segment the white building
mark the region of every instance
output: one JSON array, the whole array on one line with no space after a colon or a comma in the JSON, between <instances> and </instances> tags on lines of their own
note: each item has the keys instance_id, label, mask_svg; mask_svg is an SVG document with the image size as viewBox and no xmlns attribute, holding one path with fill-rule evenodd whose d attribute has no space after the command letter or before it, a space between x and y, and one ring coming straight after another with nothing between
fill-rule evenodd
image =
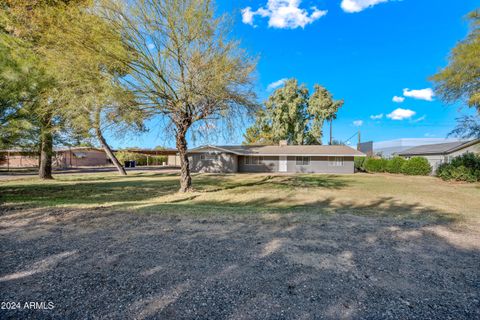
<instances>
[{"instance_id":1,"label":"white building","mask_svg":"<svg viewBox=\"0 0 480 320\"><path fill-rule=\"evenodd\" d=\"M435 172L440 164L448 162L453 158L461 155L467 153L473 153L480 154L480 139L468 141L459 141L455 142L445 143L430 145L425 145L413 147L398 154L408 159L414 156L418 156L425 157L429 162L432 167L432 171Z\"/></svg>"},{"instance_id":2,"label":"white building","mask_svg":"<svg viewBox=\"0 0 480 320\"><path fill-rule=\"evenodd\" d=\"M379 156L389 158L404 151L412 148L418 146L438 144L443 143L458 142L458 139L432 138L401 138L401 139L382 141L373 142L373 141L361 143L357 146L358 150L370 156Z\"/></svg>"}]
</instances>

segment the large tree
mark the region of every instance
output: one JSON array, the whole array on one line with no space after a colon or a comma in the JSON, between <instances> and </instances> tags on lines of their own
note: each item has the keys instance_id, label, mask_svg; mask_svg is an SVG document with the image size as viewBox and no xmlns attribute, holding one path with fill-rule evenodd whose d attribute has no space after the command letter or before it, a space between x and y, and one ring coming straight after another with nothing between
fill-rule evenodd
<instances>
[{"instance_id":1,"label":"large tree","mask_svg":"<svg viewBox=\"0 0 480 320\"><path fill-rule=\"evenodd\" d=\"M334 100L332 94L324 87L317 84L314 87L314 93L310 96L307 111L311 118L311 128L309 133L312 143L317 144L321 144L324 133L323 132L323 126L325 121L330 121L330 137L329 144L333 143L332 121L336 118L339 108L343 106L344 102L343 100Z\"/></svg>"},{"instance_id":2,"label":"large tree","mask_svg":"<svg viewBox=\"0 0 480 320\"><path fill-rule=\"evenodd\" d=\"M98 142L121 175L126 175L126 171L115 156L105 137L104 130L108 128L110 130L142 129L144 113L138 109L134 95L120 85L119 79L125 75L126 69L124 61L128 61L128 50L123 44L120 33L113 24L94 13L91 6L66 6L63 11L55 10L50 10L50 17L54 22L45 30L41 50L50 69L58 75L56 97L63 104L59 113L64 117L69 128L86 137L93 136Z\"/></svg>"},{"instance_id":3,"label":"large tree","mask_svg":"<svg viewBox=\"0 0 480 320\"><path fill-rule=\"evenodd\" d=\"M174 130L177 148L180 156L181 164L180 193L190 191L192 186L187 149L187 136L193 124L222 117L232 120L247 109L256 107L251 75L255 68L255 61L239 48L237 42L231 40L224 17L215 17L212 1L206 0L136 0L128 3L128 8L118 1L105 1L104 10L105 16L116 24L122 34L125 45L133 52L126 63L129 73L124 79L124 85L133 92L148 111L166 118Z\"/></svg>"},{"instance_id":4,"label":"large tree","mask_svg":"<svg viewBox=\"0 0 480 320\"><path fill-rule=\"evenodd\" d=\"M3 31L0 34L0 149L19 147L27 149L36 149L38 146L38 122L35 116L35 101L43 85L45 78L43 74L36 68L36 60L23 42Z\"/></svg>"},{"instance_id":5,"label":"large tree","mask_svg":"<svg viewBox=\"0 0 480 320\"><path fill-rule=\"evenodd\" d=\"M334 119L338 110L343 104L343 100L335 101L330 92L320 85L315 85L313 95L309 91L304 85L300 85L296 79L290 79L285 82L283 87L279 88L273 92L265 103L265 107L257 112L255 122L252 126L247 129L244 143L249 144L275 144L282 140L286 140L290 143L299 145L306 144L321 144L323 136L323 127L325 120Z\"/></svg>"},{"instance_id":6,"label":"large tree","mask_svg":"<svg viewBox=\"0 0 480 320\"><path fill-rule=\"evenodd\" d=\"M480 10L476 9L467 16L470 21L470 31L466 39L458 43L449 56L449 62L447 66L431 78L435 83L435 91L441 99L447 103L452 103L459 102L477 110L477 115L460 118L457 127L452 133L466 138L475 137L480 137L480 106Z\"/></svg>"},{"instance_id":7,"label":"large tree","mask_svg":"<svg viewBox=\"0 0 480 320\"><path fill-rule=\"evenodd\" d=\"M1 46L14 63L21 63L28 62L24 65L31 67L30 74L40 75L35 86L30 86L26 92L21 92L17 99L16 110L15 114L26 115L30 124L38 128L38 142L40 154L39 175L40 179L52 179L52 163L54 136L61 119L57 115L57 111L61 107L58 100L53 97L58 89L54 73L51 73L39 51L46 28L52 23L50 13L54 10L62 10L68 5L82 5L87 1L81 0L4 0L0 5L0 29L2 40ZM5 81L13 85L16 81L7 77ZM15 122L9 121L10 129Z\"/></svg>"}]
</instances>

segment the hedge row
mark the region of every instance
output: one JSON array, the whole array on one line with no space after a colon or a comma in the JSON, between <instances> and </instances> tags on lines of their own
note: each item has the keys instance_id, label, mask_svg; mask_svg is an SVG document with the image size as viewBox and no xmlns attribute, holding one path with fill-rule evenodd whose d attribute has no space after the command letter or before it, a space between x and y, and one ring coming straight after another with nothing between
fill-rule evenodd
<instances>
[{"instance_id":1,"label":"hedge row","mask_svg":"<svg viewBox=\"0 0 480 320\"><path fill-rule=\"evenodd\" d=\"M422 157L412 157L409 161L401 157L395 157L391 159L377 158L369 157L367 158L359 158L355 159L355 165L357 170L369 172L383 172L394 173L396 174L401 173L407 175L428 175L431 173L432 169L427 159Z\"/></svg>"},{"instance_id":2,"label":"hedge row","mask_svg":"<svg viewBox=\"0 0 480 320\"><path fill-rule=\"evenodd\" d=\"M480 156L472 153L466 153L466 154L453 158L449 163L445 163L439 166L437 170L437 176L445 180L451 180L471 182L480 182Z\"/></svg>"},{"instance_id":3,"label":"hedge row","mask_svg":"<svg viewBox=\"0 0 480 320\"><path fill-rule=\"evenodd\" d=\"M143 154L134 153L130 152L120 151L115 153L115 154L117 158L120 162L123 165L125 161L136 161L137 166L142 166L147 165L147 161L149 165L162 165L162 164L167 162L167 157L165 156L160 156L148 155L148 162L147 159L147 155Z\"/></svg>"}]
</instances>

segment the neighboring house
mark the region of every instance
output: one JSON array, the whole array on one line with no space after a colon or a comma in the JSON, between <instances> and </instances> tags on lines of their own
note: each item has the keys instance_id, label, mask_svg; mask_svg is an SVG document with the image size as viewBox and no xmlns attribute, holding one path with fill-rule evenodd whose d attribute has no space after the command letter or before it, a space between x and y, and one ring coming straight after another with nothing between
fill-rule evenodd
<instances>
[{"instance_id":1,"label":"neighboring house","mask_svg":"<svg viewBox=\"0 0 480 320\"><path fill-rule=\"evenodd\" d=\"M77 147L73 148L64 148L55 150L55 155L53 161L53 166L63 168L74 167L78 167L105 166L111 164L110 160L107 156L103 149L94 148L88 147Z\"/></svg>"},{"instance_id":2,"label":"neighboring house","mask_svg":"<svg viewBox=\"0 0 480 320\"><path fill-rule=\"evenodd\" d=\"M431 138L404 138L400 139L374 142L372 141L361 143L357 146L358 150L370 156L380 156L385 158L389 158L399 153L414 147L419 146L436 144L454 142L460 141L457 139Z\"/></svg>"},{"instance_id":3,"label":"neighboring house","mask_svg":"<svg viewBox=\"0 0 480 320\"><path fill-rule=\"evenodd\" d=\"M469 152L472 153L480 154L480 138L475 140L467 141L459 141L455 142L445 143L430 145L425 145L414 147L399 153L398 155L402 156L408 159L412 157L417 156L425 157L429 162L432 167L432 171L435 172L440 164L448 162L453 158Z\"/></svg>"},{"instance_id":4,"label":"neighboring house","mask_svg":"<svg viewBox=\"0 0 480 320\"><path fill-rule=\"evenodd\" d=\"M89 147L74 147L70 148L54 149L53 164L54 167L64 168L71 167L94 166L105 166L111 163L103 150ZM13 149L9 150L0 150L0 167L18 168L35 167L39 166L39 161L38 152L18 150L19 149Z\"/></svg>"},{"instance_id":5,"label":"neighboring house","mask_svg":"<svg viewBox=\"0 0 480 320\"><path fill-rule=\"evenodd\" d=\"M70 148L58 148L54 150L53 162L53 166L57 168L84 167L95 167L112 165L110 160L103 149L88 147L72 147ZM8 150L0 150L0 167L11 168L17 168L38 167L39 161L38 152L14 149ZM172 166L180 166L180 160L175 149L155 150L147 149L129 149L121 151L125 151L147 155L162 155L168 157L167 165Z\"/></svg>"},{"instance_id":6,"label":"neighboring house","mask_svg":"<svg viewBox=\"0 0 480 320\"><path fill-rule=\"evenodd\" d=\"M354 173L354 157L364 157L364 154L347 146L313 145L287 145L284 142L279 145L257 146L259 145L251 146L244 145L236 146L215 146L209 145L200 147L189 151L190 169L194 172L227 173L244 172L324 173L343 174L349 174Z\"/></svg>"}]
</instances>

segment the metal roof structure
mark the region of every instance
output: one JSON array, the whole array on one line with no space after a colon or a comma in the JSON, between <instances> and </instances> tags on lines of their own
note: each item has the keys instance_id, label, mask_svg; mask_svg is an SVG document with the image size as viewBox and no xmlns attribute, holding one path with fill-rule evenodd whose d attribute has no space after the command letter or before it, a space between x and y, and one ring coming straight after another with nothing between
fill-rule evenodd
<instances>
[{"instance_id":1,"label":"metal roof structure","mask_svg":"<svg viewBox=\"0 0 480 320\"><path fill-rule=\"evenodd\" d=\"M403 156L422 155L430 155L435 154L446 155L475 144L480 143L480 138L475 140L465 141L461 141L446 143L437 144L429 145L423 145L415 147L409 149L399 153L399 155Z\"/></svg>"}]
</instances>

